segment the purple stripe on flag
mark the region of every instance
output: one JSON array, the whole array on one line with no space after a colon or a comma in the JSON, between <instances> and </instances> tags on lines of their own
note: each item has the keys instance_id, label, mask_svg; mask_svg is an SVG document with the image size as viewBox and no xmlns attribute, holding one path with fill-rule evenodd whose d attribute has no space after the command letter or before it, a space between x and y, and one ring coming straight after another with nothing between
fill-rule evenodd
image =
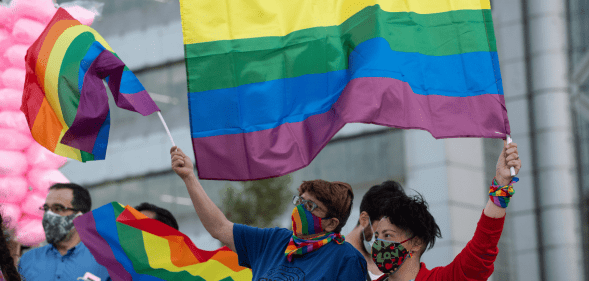
<instances>
[{"instance_id":1,"label":"purple stripe on flag","mask_svg":"<svg viewBox=\"0 0 589 281\"><path fill-rule=\"evenodd\" d=\"M84 244L90 251L98 263L103 265L107 264L106 268L112 280L121 281L128 281L133 280L131 276L120 263L118 263L111 248L103 237L98 233L92 211L89 212L73 220L75 227Z\"/></svg>"},{"instance_id":2,"label":"purple stripe on flag","mask_svg":"<svg viewBox=\"0 0 589 281\"><path fill-rule=\"evenodd\" d=\"M114 55L109 50L105 50L100 53L87 70L80 95L80 100L75 118L72 124L61 140L61 143L81 150L92 154L92 152L101 127L104 123L107 117L109 108L108 103L108 96L102 80L108 77L108 85L118 107L137 112L145 116L160 110L145 90L132 94L120 93L120 85L125 65L121 60Z\"/></svg>"},{"instance_id":3,"label":"purple stripe on flag","mask_svg":"<svg viewBox=\"0 0 589 281\"><path fill-rule=\"evenodd\" d=\"M200 179L252 180L284 175L308 165L335 134L347 123L369 123L405 129L420 129L429 131L435 138L480 137L503 137L510 132L503 95L487 94L469 97L455 97L415 94L407 83L393 78L365 77L350 81L338 100L328 112L311 116L301 122L283 124L275 128L248 133L197 138L193 138L193 145Z\"/></svg>"}]
</instances>

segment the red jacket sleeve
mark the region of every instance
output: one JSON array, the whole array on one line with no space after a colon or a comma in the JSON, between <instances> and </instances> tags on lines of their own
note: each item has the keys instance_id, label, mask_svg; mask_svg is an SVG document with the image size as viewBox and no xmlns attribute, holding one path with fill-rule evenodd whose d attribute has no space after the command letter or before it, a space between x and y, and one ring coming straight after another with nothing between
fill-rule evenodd
<instances>
[{"instance_id":1,"label":"red jacket sleeve","mask_svg":"<svg viewBox=\"0 0 589 281\"><path fill-rule=\"evenodd\" d=\"M479 280L487 280L494 270L494 262L498 253L497 245L503 229L505 217L501 218L490 218L483 213L478 223L475 233L473 237L466 246L455 258L449 265L442 267L438 267L428 270L422 262L416 281L420 281L425 280L429 281L448 280L466 280L470 281Z\"/></svg>"}]
</instances>

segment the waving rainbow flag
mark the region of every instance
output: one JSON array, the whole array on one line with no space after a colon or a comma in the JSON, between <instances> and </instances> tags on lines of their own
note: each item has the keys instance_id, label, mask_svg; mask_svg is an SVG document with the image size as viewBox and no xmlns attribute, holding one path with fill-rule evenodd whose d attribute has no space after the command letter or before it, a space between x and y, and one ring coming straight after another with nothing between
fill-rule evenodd
<instances>
[{"instance_id":1,"label":"waving rainbow flag","mask_svg":"<svg viewBox=\"0 0 589 281\"><path fill-rule=\"evenodd\" d=\"M327 0L316 1L306 0L277 1L273 0L180 0L185 49L191 130L199 177L206 179L250 180L282 175L307 166L338 130L347 123L356 122L377 124L399 128L428 130L435 138L470 137L503 138L510 131L505 106L489 0L365 0L349 1Z\"/></svg>"},{"instance_id":2,"label":"waving rainbow flag","mask_svg":"<svg viewBox=\"0 0 589 281\"><path fill-rule=\"evenodd\" d=\"M26 117L33 137L39 143L49 150L60 155L81 161L100 160L105 158L110 125L110 114L107 94L102 80L106 79L118 107L137 112L145 116L160 110L135 76L116 55L109 45L96 31L74 19L66 10L60 8L43 32L28 50L25 58L26 64L26 77L22 109Z\"/></svg>"},{"instance_id":3,"label":"waving rainbow flag","mask_svg":"<svg viewBox=\"0 0 589 281\"><path fill-rule=\"evenodd\" d=\"M147 280L203 280L212 281L221 280L225 281L252 280L252 274L250 269L239 266L237 255L226 246L214 251L206 251L198 249L187 236L171 227L154 219L151 219L129 206L124 207L116 202L112 202L74 219L74 224L83 242L91 252L98 263L106 267L112 280L134 281Z\"/></svg>"}]
</instances>

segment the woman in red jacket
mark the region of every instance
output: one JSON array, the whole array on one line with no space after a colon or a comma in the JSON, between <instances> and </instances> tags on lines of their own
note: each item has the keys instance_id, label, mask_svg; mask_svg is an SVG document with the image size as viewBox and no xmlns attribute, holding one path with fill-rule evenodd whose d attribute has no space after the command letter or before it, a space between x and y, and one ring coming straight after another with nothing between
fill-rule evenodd
<instances>
[{"instance_id":1,"label":"woman in red jacket","mask_svg":"<svg viewBox=\"0 0 589 281\"><path fill-rule=\"evenodd\" d=\"M510 176L510 167L514 167L517 174L522 165L517 152L517 146L514 142L504 146L496 167L496 174L489 192L490 199L484 209L473 238L448 266L427 269L425 264L420 262L421 256L426 249L432 247L436 237L440 237L439 228L421 196L411 196L399 197L385 205L380 213L384 215L374 233L377 239L372 246L372 257L375 263L384 274L379 280L395 281L424 280L487 280L494 270L493 264L498 253L497 245L503 228L507 205L513 192L513 183L519 179Z\"/></svg>"}]
</instances>

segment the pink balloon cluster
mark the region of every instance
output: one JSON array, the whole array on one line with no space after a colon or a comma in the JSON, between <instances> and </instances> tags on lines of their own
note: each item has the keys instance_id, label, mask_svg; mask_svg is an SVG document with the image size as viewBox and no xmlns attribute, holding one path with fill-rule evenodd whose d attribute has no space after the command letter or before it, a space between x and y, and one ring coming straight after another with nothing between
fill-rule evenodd
<instances>
[{"instance_id":1,"label":"pink balloon cluster","mask_svg":"<svg viewBox=\"0 0 589 281\"><path fill-rule=\"evenodd\" d=\"M39 209L44 203L49 187L54 183L65 183L69 180L57 170L68 160L64 157L54 154L37 143L32 137L24 115L20 110L25 80L25 56L28 48L40 35L57 10L52 0L14 0L8 5L0 4L0 212L10 228L15 230L16 240L25 245L35 245L45 240L44 233L41 222L43 214ZM70 7L65 9L84 24L91 25L95 15L80 7Z\"/></svg>"}]
</instances>

